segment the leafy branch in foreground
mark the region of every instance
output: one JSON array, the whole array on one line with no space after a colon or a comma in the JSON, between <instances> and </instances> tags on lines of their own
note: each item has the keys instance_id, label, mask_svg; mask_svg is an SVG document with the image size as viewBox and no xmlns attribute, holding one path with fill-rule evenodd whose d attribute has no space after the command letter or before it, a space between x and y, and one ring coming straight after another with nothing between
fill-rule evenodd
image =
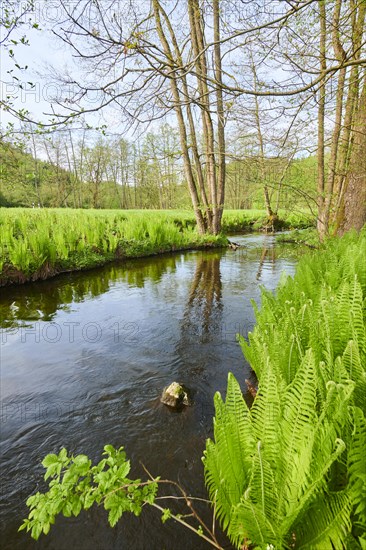
<instances>
[{"instance_id":1,"label":"leafy branch in foreground","mask_svg":"<svg viewBox=\"0 0 366 550\"><path fill-rule=\"evenodd\" d=\"M65 447L57 454L48 454L41 463L46 469L44 480L49 480L49 490L43 494L39 492L29 497L26 504L31 511L18 530L27 530L36 541L42 533L48 534L58 515L62 513L65 517L78 516L82 510L89 510L94 504L101 505L108 511L109 526L114 527L124 513L129 512L139 517L143 508L147 503L162 512L162 522L173 519L195 533L216 548L222 549L215 537L214 526L211 530L194 510L192 500L203 500L188 496L180 485L175 482L152 477L146 469L150 479L143 481L139 479L132 480L127 477L130 471L130 462L121 446L118 450L111 445L105 445L103 455L106 457L93 467L91 460L85 455L69 456ZM189 514L174 514L169 508L165 508L156 503L156 499L170 499L183 500L188 508ZM167 496L157 497L158 484L170 484L180 491L181 496ZM198 522L197 527L187 522L185 518L192 518Z\"/></svg>"}]
</instances>

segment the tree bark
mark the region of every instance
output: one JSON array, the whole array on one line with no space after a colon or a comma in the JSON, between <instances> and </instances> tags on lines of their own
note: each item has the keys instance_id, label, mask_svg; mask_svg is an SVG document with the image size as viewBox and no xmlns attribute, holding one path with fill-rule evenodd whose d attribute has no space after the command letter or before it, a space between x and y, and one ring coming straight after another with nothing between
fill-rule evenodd
<instances>
[{"instance_id":1,"label":"tree bark","mask_svg":"<svg viewBox=\"0 0 366 550\"><path fill-rule=\"evenodd\" d=\"M338 234L341 235L351 229L359 230L366 224L366 73L364 72L364 79L363 88L359 103L354 130L353 148L352 151L349 171L345 181L345 190L340 209L337 222Z\"/></svg>"},{"instance_id":2,"label":"tree bark","mask_svg":"<svg viewBox=\"0 0 366 550\"><path fill-rule=\"evenodd\" d=\"M330 215L333 198L336 173L337 161L339 148L340 136L342 125L342 117L346 71L346 67L339 70L336 98L336 102L335 123L331 143L331 148L327 178L326 183L322 219L323 217L323 236L328 234L329 230ZM335 6L332 24L333 28L332 39L334 53L337 59L340 64L345 61L346 55L340 40L340 29L339 29L342 0L337 0Z\"/></svg>"},{"instance_id":3,"label":"tree bark","mask_svg":"<svg viewBox=\"0 0 366 550\"><path fill-rule=\"evenodd\" d=\"M317 159L317 185L318 207L317 229L321 241L325 235L324 210L325 174L324 147L325 132L324 128L325 114L325 82L326 60L326 19L325 0L320 0L319 4L320 26L320 35L319 54L320 70L322 75L323 75L319 89L318 110L318 136Z\"/></svg>"},{"instance_id":4,"label":"tree bark","mask_svg":"<svg viewBox=\"0 0 366 550\"><path fill-rule=\"evenodd\" d=\"M360 72L359 68L356 64L351 70L348 86L348 92L345 110L345 114L342 133L340 141L338 165L335 183L335 196L337 201L336 214L341 204L344 188L344 184L349 166L351 151L351 131L355 121L355 115L359 92L359 84ZM352 17L352 45L353 53L352 58L355 60L360 60L362 39L365 20L366 2L357 3L356 0L351 0L351 5L353 10Z\"/></svg>"},{"instance_id":5,"label":"tree bark","mask_svg":"<svg viewBox=\"0 0 366 550\"><path fill-rule=\"evenodd\" d=\"M218 194L218 211L216 221L215 233L219 233L221 229L221 220L224 206L225 196L226 167L225 154L225 131L224 108L222 85L222 68L221 57L220 34L219 0L213 0L214 34L214 40L215 44L214 49L215 74L216 84L217 111L218 123L217 135L218 147L218 151L217 155L218 159L218 172L217 176Z\"/></svg>"}]
</instances>

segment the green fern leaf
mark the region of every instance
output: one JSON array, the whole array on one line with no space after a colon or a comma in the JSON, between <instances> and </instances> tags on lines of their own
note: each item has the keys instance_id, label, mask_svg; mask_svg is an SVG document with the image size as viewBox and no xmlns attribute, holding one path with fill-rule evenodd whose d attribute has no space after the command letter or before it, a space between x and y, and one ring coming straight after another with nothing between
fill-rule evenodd
<instances>
[{"instance_id":1,"label":"green fern leaf","mask_svg":"<svg viewBox=\"0 0 366 550\"><path fill-rule=\"evenodd\" d=\"M279 391L280 385L274 373L268 360L267 361L266 373L263 376L260 383L257 394L250 412L252 419L254 432L257 440L261 442L261 445L264 450L266 460L273 466L277 465L280 448L281 434L278 429L280 422L281 411L280 402L280 395Z\"/></svg>"},{"instance_id":2,"label":"green fern leaf","mask_svg":"<svg viewBox=\"0 0 366 550\"><path fill-rule=\"evenodd\" d=\"M325 495L315 501L305 516L301 518L300 525L295 526L294 530L296 538L296 549L301 550L345 550L344 542L351 531L351 520L350 520L352 505L349 497L346 492Z\"/></svg>"},{"instance_id":3,"label":"green fern leaf","mask_svg":"<svg viewBox=\"0 0 366 550\"><path fill-rule=\"evenodd\" d=\"M231 540L237 548L243 548L243 540L247 543L252 543L259 545L263 548L277 540L276 535L271 524L263 513L261 507L256 505L250 500L243 499L233 510L232 517L228 533Z\"/></svg>"},{"instance_id":4,"label":"green fern leaf","mask_svg":"<svg viewBox=\"0 0 366 550\"><path fill-rule=\"evenodd\" d=\"M217 502L217 510L218 516L226 527L230 518L231 506L239 501L248 483L252 455L255 451L255 441L248 408L242 396L239 385L232 374L229 374L226 404L222 400L220 394L215 394L215 412L214 429L215 443L208 440L203 460L205 468L205 478L209 491L211 499Z\"/></svg>"},{"instance_id":5,"label":"green fern leaf","mask_svg":"<svg viewBox=\"0 0 366 550\"><path fill-rule=\"evenodd\" d=\"M366 460L365 456L366 444L366 421L365 417L360 409L356 407L351 407L351 413L353 424L353 430L348 457L348 465L349 489L350 497L354 506L354 512L356 516L358 524L366 534Z\"/></svg>"}]
</instances>

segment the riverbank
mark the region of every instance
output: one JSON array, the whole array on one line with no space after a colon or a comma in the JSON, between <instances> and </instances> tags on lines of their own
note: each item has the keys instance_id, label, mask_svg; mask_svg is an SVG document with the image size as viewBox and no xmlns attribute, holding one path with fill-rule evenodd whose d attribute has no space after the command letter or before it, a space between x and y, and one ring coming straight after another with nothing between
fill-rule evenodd
<instances>
[{"instance_id":1,"label":"riverbank","mask_svg":"<svg viewBox=\"0 0 366 550\"><path fill-rule=\"evenodd\" d=\"M278 235L277 242L281 243L290 244L303 245L313 249L317 249L321 245L318 233L315 227L299 230L297 229L293 230L286 234Z\"/></svg>"},{"instance_id":2,"label":"riverbank","mask_svg":"<svg viewBox=\"0 0 366 550\"><path fill-rule=\"evenodd\" d=\"M351 231L341 238L331 237L315 251L308 252L298 263L294 277L283 275L275 293L262 287L261 306L255 306L256 325L246 336L238 336L246 360L253 370L258 382L254 403L249 409L242 396L242 385L229 373L225 403L218 392L215 396L214 440L208 440L204 457L205 477L211 499L232 543L238 548L245 547L248 540L257 548L264 548L263 539L269 548L366 548L366 512L364 495L366 427L366 372L365 368L366 346L365 304L366 284L366 227L359 234ZM329 525L338 527L336 535Z\"/></svg>"},{"instance_id":3,"label":"riverbank","mask_svg":"<svg viewBox=\"0 0 366 550\"><path fill-rule=\"evenodd\" d=\"M191 249L219 248L227 246L226 233L258 231L266 224L266 212L259 210L225 211L222 224L223 234L216 236L198 234L195 228L195 220L192 212L178 211L146 211L47 209L18 209L13 208L0 210L0 286L47 279L64 272L85 270L101 266L111 262ZM288 214L280 213L284 229L309 225L308 213Z\"/></svg>"}]
</instances>

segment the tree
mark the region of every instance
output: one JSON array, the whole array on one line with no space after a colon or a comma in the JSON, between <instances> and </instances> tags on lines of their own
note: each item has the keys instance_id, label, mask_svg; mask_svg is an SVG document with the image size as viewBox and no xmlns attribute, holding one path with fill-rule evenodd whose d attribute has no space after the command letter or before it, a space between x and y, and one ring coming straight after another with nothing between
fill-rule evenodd
<instances>
[{"instance_id":1,"label":"tree","mask_svg":"<svg viewBox=\"0 0 366 550\"><path fill-rule=\"evenodd\" d=\"M118 11L119 6L116 2L107 13L98 2L87 2L87 6L79 4L71 9L67 4L63 4L68 24L55 31L73 50L80 59L88 64L93 60L93 73L103 80L98 86L95 79L72 79L74 94L68 100L69 114L59 114L59 120L64 122L81 114L80 102L92 91L101 92L101 100L98 106L83 111L94 111L112 104L119 107L126 120L143 119L149 108L148 117L150 121L174 111L177 119L186 179L196 217L198 230L202 233L208 231L214 234L220 233L224 199L225 177L225 146L220 35L219 1L215 0L208 14L197 0L188 0L187 32L182 32L180 21L165 10L160 0L152 0L151 9L131 2L127 14ZM199 151L196 126L197 118L200 118L203 135L203 159ZM212 31L215 43L208 44L208 36ZM106 74L112 72L116 76L112 79L106 79ZM187 52L186 41L190 44L192 50ZM64 82L70 84L71 80L66 76Z\"/></svg>"},{"instance_id":2,"label":"tree","mask_svg":"<svg viewBox=\"0 0 366 550\"><path fill-rule=\"evenodd\" d=\"M231 123L238 99L253 97L257 113L257 129L262 136L262 158L267 145L267 136L263 135L260 98L277 99L284 115L292 111L308 113L308 133L300 137L308 142L307 149L318 149L318 230L323 238L331 229L343 202L355 131L355 114L359 108L362 68L365 63L365 0L302 0L290 1L264 0L259 3L233 3L228 0L187 0L174 4L167 0L111 2L107 6L97 0L76 3L60 2L64 12L63 21L55 25L54 33L70 47L77 61L76 71L64 71L58 76L68 90L62 100L56 98L52 115L62 125L82 116L92 116L104 109L114 109L115 119L129 127L135 124L149 123L176 115L186 182L194 209L199 232L219 233L225 196L226 166L226 130ZM248 74L241 67L249 67L251 51L255 54L253 78L248 80ZM272 210L268 186L264 183L264 193L268 211ZM317 110L318 145L311 139L316 133L315 114ZM27 114L18 113L20 118L27 119Z\"/></svg>"},{"instance_id":3,"label":"tree","mask_svg":"<svg viewBox=\"0 0 366 550\"><path fill-rule=\"evenodd\" d=\"M362 120L362 99L359 95L362 62L360 60L365 38L365 18L366 2L353 0L349 5L342 0L327 3L328 12L324 1L319 3L320 33L319 61L322 80L319 92L318 131L318 189L319 195L318 210L318 229L321 239L329 233L331 226L337 220L337 226L360 228L360 216L353 217L358 209L364 210L364 205L359 203L363 193L355 191L351 198L350 191L356 189L353 185L349 187L349 174L352 145L355 133L362 136L362 122L356 119L360 114ZM325 136L325 119L327 99L331 99L334 80L336 84L335 102L330 104L334 111L334 122L330 142L329 162L326 175L324 160ZM334 56L341 67L337 75L326 77L327 69L326 50L333 49ZM344 196L348 187L347 209L344 208ZM356 147L361 148L363 139L358 140ZM329 16L331 7L333 11L331 22ZM353 62L349 69L346 65L348 61ZM354 204L350 206L353 198Z\"/></svg>"},{"instance_id":4,"label":"tree","mask_svg":"<svg viewBox=\"0 0 366 550\"><path fill-rule=\"evenodd\" d=\"M355 123L353 144L349 164L349 168L344 178L344 182L341 189L340 207L337 211L337 229L339 234L343 234L346 231L352 228L359 230L363 227L366 222L366 76L364 73L364 82L361 96L355 118L357 122Z\"/></svg>"}]
</instances>

